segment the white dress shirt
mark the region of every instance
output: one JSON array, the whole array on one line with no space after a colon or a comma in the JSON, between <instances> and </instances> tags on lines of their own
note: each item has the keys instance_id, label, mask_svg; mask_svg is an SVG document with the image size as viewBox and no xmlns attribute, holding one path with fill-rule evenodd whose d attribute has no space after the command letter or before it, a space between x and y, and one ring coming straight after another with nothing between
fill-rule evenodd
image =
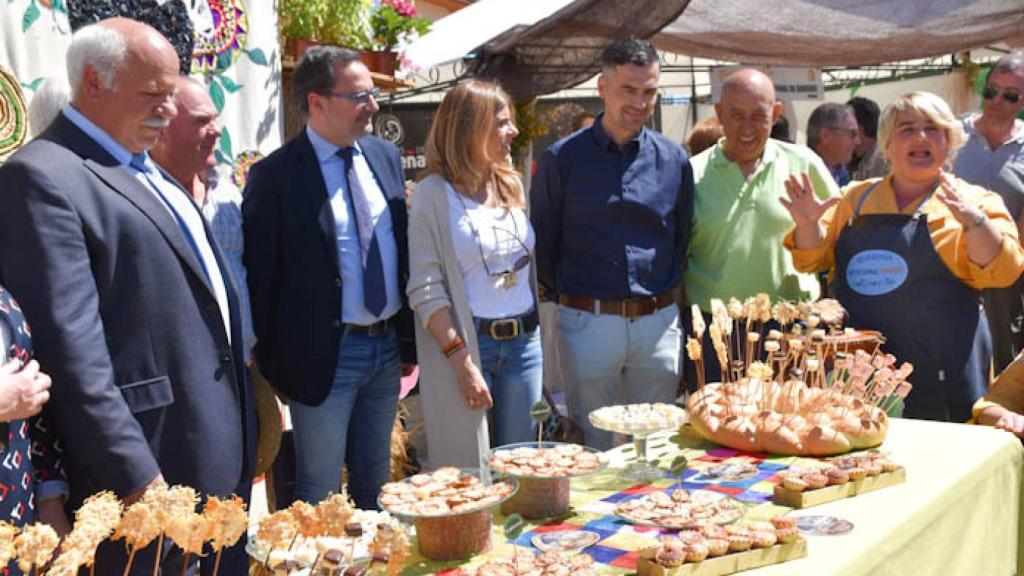
<instances>
[{"instance_id":1,"label":"white dress shirt","mask_svg":"<svg viewBox=\"0 0 1024 576\"><path fill-rule=\"evenodd\" d=\"M348 199L344 160L336 154L340 147L325 140L307 125L306 131L317 157L335 222L335 237L338 249L339 265L342 278L342 322L365 326L390 317L399 311L401 304L398 276L398 253L392 220L386 199L358 144L354 145L353 163L356 174L369 202L374 225L374 230L380 250L387 296L387 303L379 318L365 308L363 292L363 271L357 226Z\"/></svg>"}]
</instances>

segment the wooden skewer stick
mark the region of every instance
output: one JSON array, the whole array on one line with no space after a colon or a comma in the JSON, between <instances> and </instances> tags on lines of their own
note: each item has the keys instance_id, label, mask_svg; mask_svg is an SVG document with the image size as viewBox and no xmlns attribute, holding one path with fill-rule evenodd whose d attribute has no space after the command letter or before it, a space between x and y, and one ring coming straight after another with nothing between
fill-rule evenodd
<instances>
[{"instance_id":1,"label":"wooden skewer stick","mask_svg":"<svg viewBox=\"0 0 1024 576\"><path fill-rule=\"evenodd\" d=\"M158 540L158 544L155 557L152 576L158 576L159 572L163 541L164 541L164 537L163 533L161 533Z\"/></svg>"},{"instance_id":2,"label":"wooden skewer stick","mask_svg":"<svg viewBox=\"0 0 1024 576\"><path fill-rule=\"evenodd\" d=\"M185 552L181 569L180 576L186 576L187 572L188 564L191 553Z\"/></svg>"},{"instance_id":3,"label":"wooden skewer stick","mask_svg":"<svg viewBox=\"0 0 1024 576\"><path fill-rule=\"evenodd\" d=\"M129 553L129 557L124 571L122 576L129 576L131 568L137 550L135 546L132 546Z\"/></svg>"},{"instance_id":4,"label":"wooden skewer stick","mask_svg":"<svg viewBox=\"0 0 1024 576\"><path fill-rule=\"evenodd\" d=\"M223 548L219 548L216 554L214 567L213 569L212 576L217 576L219 571L219 567L221 560Z\"/></svg>"}]
</instances>

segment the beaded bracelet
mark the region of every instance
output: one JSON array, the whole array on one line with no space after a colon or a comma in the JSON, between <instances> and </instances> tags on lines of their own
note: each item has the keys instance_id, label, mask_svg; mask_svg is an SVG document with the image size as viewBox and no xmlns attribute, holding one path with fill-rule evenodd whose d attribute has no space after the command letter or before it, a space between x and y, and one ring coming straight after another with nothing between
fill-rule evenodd
<instances>
[{"instance_id":1,"label":"beaded bracelet","mask_svg":"<svg viewBox=\"0 0 1024 576\"><path fill-rule=\"evenodd\" d=\"M442 349L443 355L447 358L451 357L461 349L465 347L465 344L462 338L458 336L456 336L449 345Z\"/></svg>"}]
</instances>

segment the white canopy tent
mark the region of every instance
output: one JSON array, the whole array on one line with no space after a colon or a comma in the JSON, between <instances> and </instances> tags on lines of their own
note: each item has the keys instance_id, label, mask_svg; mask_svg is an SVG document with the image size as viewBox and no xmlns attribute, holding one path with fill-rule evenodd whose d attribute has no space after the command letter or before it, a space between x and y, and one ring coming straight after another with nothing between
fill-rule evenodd
<instances>
[{"instance_id":1,"label":"white canopy tent","mask_svg":"<svg viewBox=\"0 0 1024 576\"><path fill-rule=\"evenodd\" d=\"M549 18L574 0L480 0L433 23L430 32L419 39L407 49L405 56L412 68L424 70L463 59L481 46L503 35L512 35Z\"/></svg>"}]
</instances>

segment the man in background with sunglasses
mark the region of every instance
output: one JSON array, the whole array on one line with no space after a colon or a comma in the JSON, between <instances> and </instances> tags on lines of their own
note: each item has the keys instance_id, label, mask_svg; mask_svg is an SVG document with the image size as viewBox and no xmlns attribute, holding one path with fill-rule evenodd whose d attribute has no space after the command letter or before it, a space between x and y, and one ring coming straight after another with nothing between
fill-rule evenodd
<instances>
[{"instance_id":1,"label":"man in background with sunglasses","mask_svg":"<svg viewBox=\"0 0 1024 576\"><path fill-rule=\"evenodd\" d=\"M390 479L390 439L397 408L401 372L410 370L414 355L412 315L405 298L405 283L408 277L407 226L404 180L398 149L369 133L378 95L368 70L353 50L324 45L305 51L292 76L294 97L308 118L304 131L251 169L243 202L244 251L257 342L254 355L261 371L290 402L296 458L295 498L314 504L340 489L343 465L348 467L348 491L360 509L375 509L379 487Z\"/></svg>"},{"instance_id":2,"label":"man in background with sunglasses","mask_svg":"<svg viewBox=\"0 0 1024 576\"><path fill-rule=\"evenodd\" d=\"M1010 214L1020 225L1024 214L1024 122L1019 117L1024 109L1024 51L1001 56L994 64L984 87L981 113L969 116L963 121L968 140L955 159L954 172L960 178L998 193L1003 199ZM996 374L1005 368L1024 347L1024 279L1006 288L983 290L983 299L992 335L994 367Z\"/></svg>"}]
</instances>

